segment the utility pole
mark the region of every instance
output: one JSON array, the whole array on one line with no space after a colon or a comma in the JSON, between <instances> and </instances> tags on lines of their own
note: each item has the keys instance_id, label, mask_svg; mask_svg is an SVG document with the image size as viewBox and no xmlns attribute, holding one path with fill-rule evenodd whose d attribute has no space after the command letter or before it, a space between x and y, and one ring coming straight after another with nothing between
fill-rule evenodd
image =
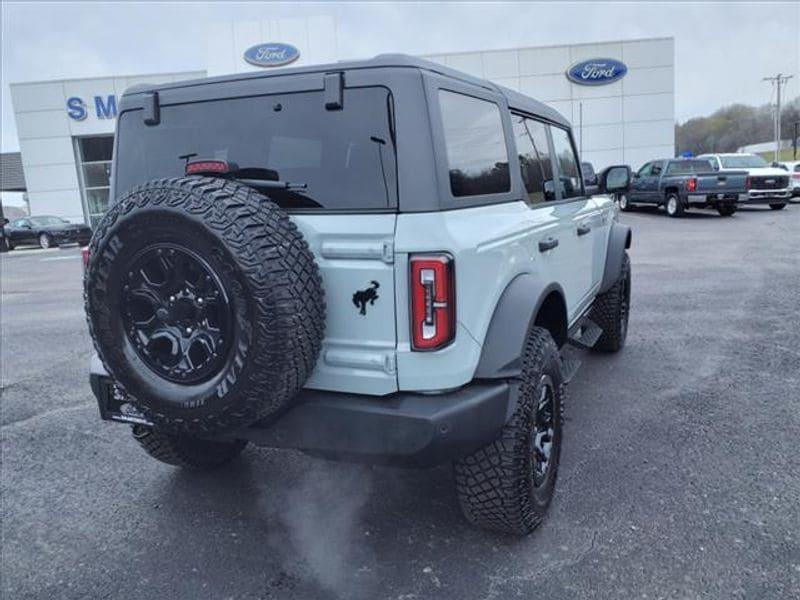
<instances>
[{"instance_id":1,"label":"utility pole","mask_svg":"<svg viewBox=\"0 0 800 600\"><path fill-rule=\"evenodd\" d=\"M781 112L781 89L792 76L793 75L785 76L780 73L773 77L765 77L761 80L771 82L773 86L776 86L776 106L774 126L775 141L774 160L776 162L778 161L780 148L781 126L780 120Z\"/></svg>"}]
</instances>

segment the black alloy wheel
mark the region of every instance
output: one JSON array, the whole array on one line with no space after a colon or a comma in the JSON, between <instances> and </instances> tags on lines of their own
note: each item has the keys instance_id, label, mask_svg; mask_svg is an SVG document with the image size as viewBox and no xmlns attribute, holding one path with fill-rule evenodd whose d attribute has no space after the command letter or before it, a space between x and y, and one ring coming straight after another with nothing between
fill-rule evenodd
<instances>
[{"instance_id":1,"label":"black alloy wheel","mask_svg":"<svg viewBox=\"0 0 800 600\"><path fill-rule=\"evenodd\" d=\"M133 257L125 279L120 303L125 331L137 354L150 369L167 380L188 385L208 380L220 371L225 365L231 342L232 312L231 304L219 277L205 260L187 248L176 244L160 243L146 247Z\"/></svg>"},{"instance_id":2,"label":"black alloy wheel","mask_svg":"<svg viewBox=\"0 0 800 600\"><path fill-rule=\"evenodd\" d=\"M534 419L533 430L530 438L531 452L531 462L533 473L533 485L536 489L547 482L552 463L553 447L555 435L555 391L552 379L547 374L543 374L540 380L540 385Z\"/></svg>"}]
</instances>

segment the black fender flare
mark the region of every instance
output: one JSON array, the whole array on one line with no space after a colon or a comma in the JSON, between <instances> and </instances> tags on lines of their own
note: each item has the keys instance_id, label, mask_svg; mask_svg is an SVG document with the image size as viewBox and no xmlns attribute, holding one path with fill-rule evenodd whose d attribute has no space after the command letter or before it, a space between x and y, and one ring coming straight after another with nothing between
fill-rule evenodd
<instances>
[{"instance_id":1,"label":"black fender flare","mask_svg":"<svg viewBox=\"0 0 800 600\"><path fill-rule=\"evenodd\" d=\"M520 376L521 368L521 359L527 336L545 300L551 292L556 291L564 298L564 292L560 285L553 283L542 287L542 282L530 273L524 273L515 277L506 287L496 305L486 334L484 338L480 357L474 377L479 379L511 378Z\"/></svg>"},{"instance_id":2,"label":"black fender flare","mask_svg":"<svg viewBox=\"0 0 800 600\"><path fill-rule=\"evenodd\" d=\"M600 288L598 293L603 293L609 290L617 280L621 272L625 251L631 247L632 235L630 227L615 221L612 224L608 240L604 272Z\"/></svg>"}]
</instances>

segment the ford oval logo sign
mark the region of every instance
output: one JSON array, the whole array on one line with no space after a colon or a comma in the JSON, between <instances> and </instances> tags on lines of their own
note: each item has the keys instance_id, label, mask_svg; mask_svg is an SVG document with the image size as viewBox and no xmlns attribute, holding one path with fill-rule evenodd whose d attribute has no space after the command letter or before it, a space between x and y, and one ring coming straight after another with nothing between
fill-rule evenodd
<instances>
[{"instance_id":1,"label":"ford oval logo sign","mask_svg":"<svg viewBox=\"0 0 800 600\"><path fill-rule=\"evenodd\" d=\"M290 64L299 58L300 54L299 50L295 47L291 45L282 43L262 43L254 46L246 50L243 56L246 61L253 65L261 67L276 67Z\"/></svg>"},{"instance_id":2,"label":"ford oval logo sign","mask_svg":"<svg viewBox=\"0 0 800 600\"><path fill-rule=\"evenodd\" d=\"M601 58L582 61L574 64L567 70L566 75L572 82L582 85L604 85L612 83L619 80L626 75L628 69L626 65L618 60L607 58Z\"/></svg>"}]
</instances>

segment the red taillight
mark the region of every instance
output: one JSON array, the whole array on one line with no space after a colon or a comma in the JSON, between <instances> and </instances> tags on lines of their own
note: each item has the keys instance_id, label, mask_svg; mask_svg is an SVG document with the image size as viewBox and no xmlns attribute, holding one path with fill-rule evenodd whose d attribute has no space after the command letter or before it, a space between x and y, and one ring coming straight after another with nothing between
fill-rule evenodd
<instances>
[{"instance_id":1,"label":"red taillight","mask_svg":"<svg viewBox=\"0 0 800 600\"><path fill-rule=\"evenodd\" d=\"M84 268L88 266L89 258L89 247L85 247L81 249L81 255Z\"/></svg>"},{"instance_id":2,"label":"red taillight","mask_svg":"<svg viewBox=\"0 0 800 600\"><path fill-rule=\"evenodd\" d=\"M450 343L455 338L455 293L454 260L449 256L441 253L411 256L411 333L412 349L416 351L427 351L440 349Z\"/></svg>"},{"instance_id":3,"label":"red taillight","mask_svg":"<svg viewBox=\"0 0 800 600\"><path fill-rule=\"evenodd\" d=\"M206 174L217 174L228 173L229 169L228 163L223 160L204 160L200 161L195 161L187 163L185 169L185 175Z\"/></svg>"},{"instance_id":4,"label":"red taillight","mask_svg":"<svg viewBox=\"0 0 800 600\"><path fill-rule=\"evenodd\" d=\"M800 172L794 172L792 175L793 178L795 179L800 180Z\"/></svg>"},{"instance_id":5,"label":"red taillight","mask_svg":"<svg viewBox=\"0 0 800 600\"><path fill-rule=\"evenodd\" d=\"M696 190L697 186L697 180L695 177L691 177L687 179L686 184L686 188L688 192L693 192Z\"/></svg>"}]
</instances>

